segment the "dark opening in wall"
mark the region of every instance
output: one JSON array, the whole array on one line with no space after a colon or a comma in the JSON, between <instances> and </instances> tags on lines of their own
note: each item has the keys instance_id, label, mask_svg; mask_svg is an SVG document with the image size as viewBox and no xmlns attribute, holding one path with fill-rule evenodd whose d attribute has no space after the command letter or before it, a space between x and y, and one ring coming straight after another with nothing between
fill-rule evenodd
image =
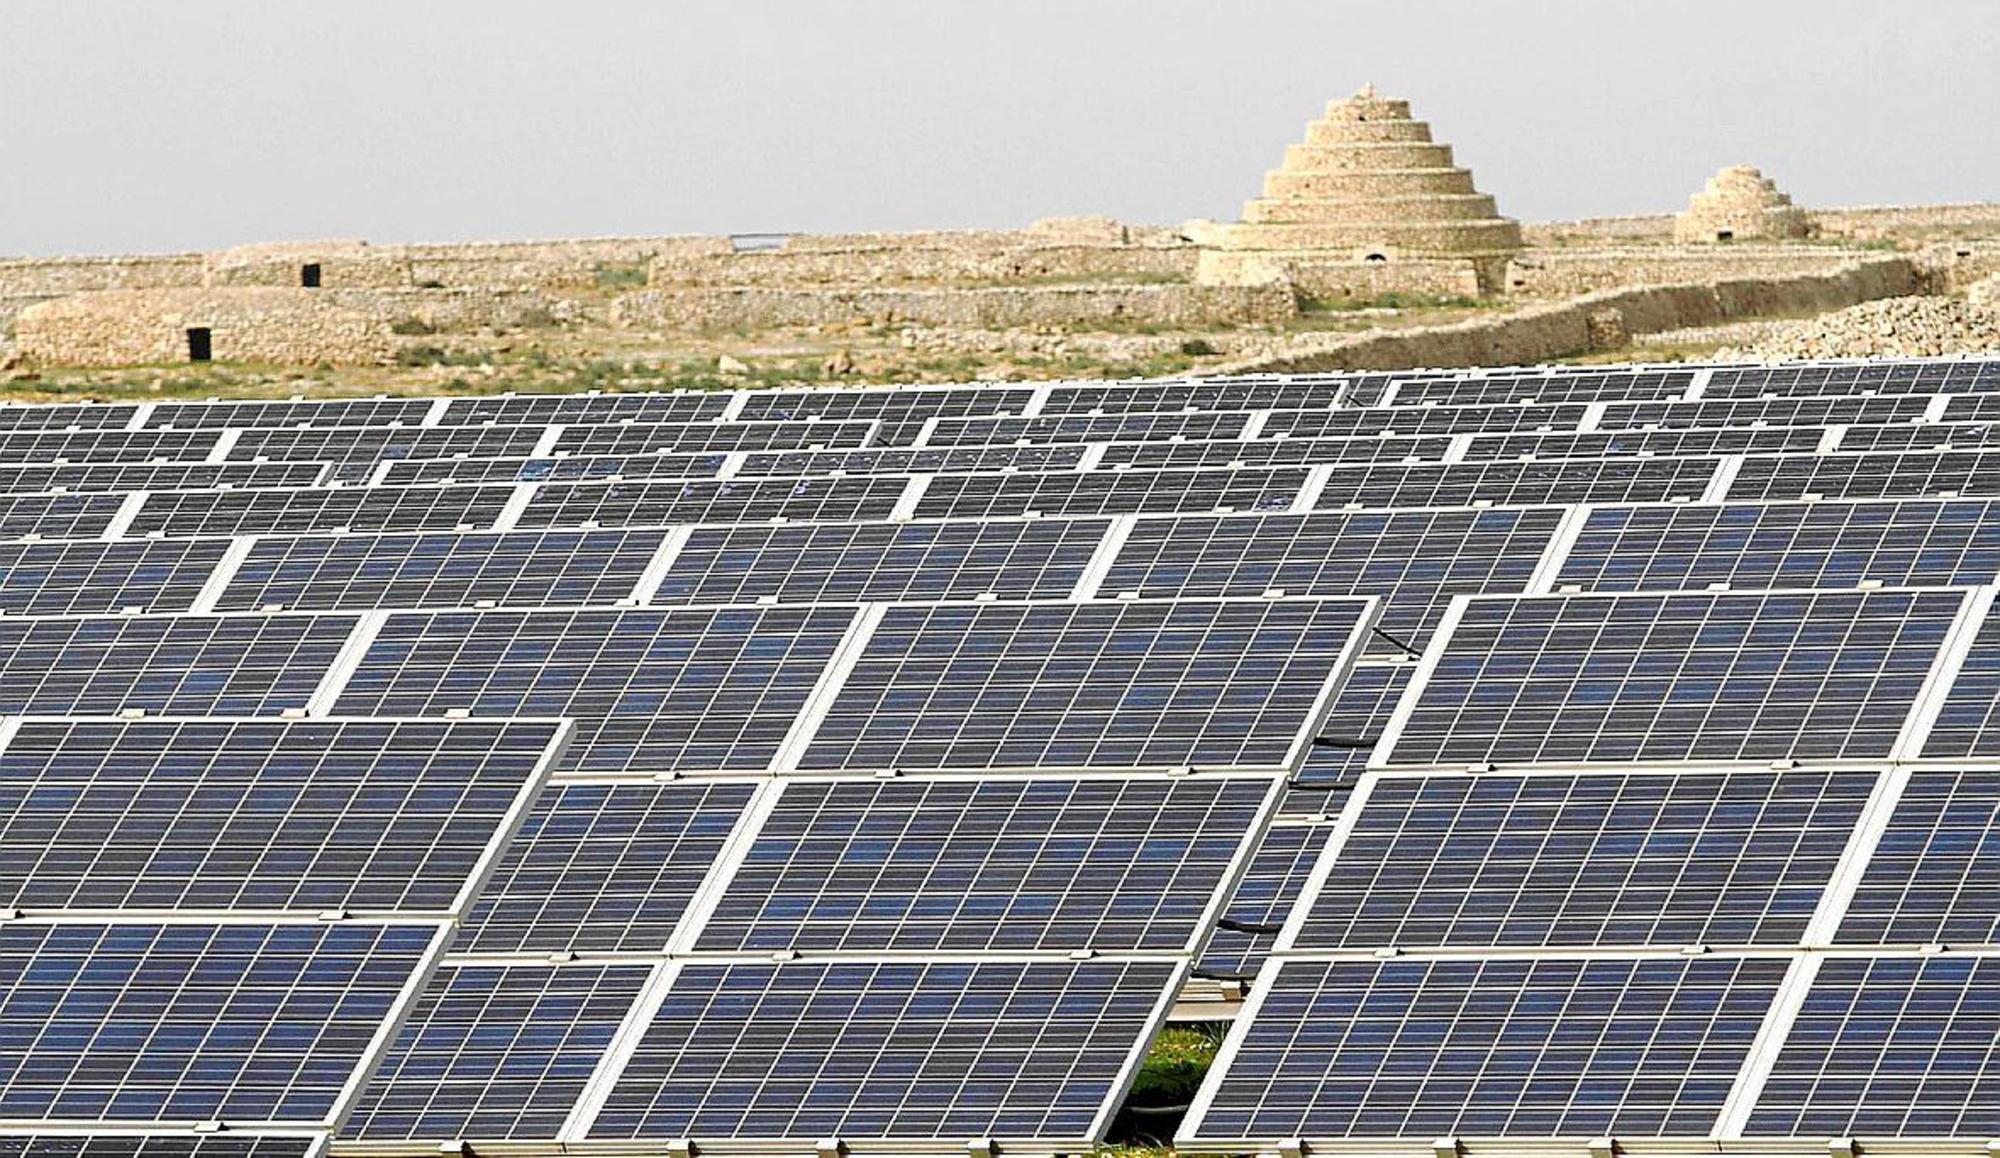
<instances>
[{"instance_id":1,"label":"dark opening in wall","mask_svg":"<svg viewBox=\"0 0 2000 1158\"><path fill-rule=\"evenodd\" d=\"M319 288L321 284L321 266L317 263L308 263L301 266L300 277L301 286L305 288Z\"/></svg>"},{"instance_id":2,"label":"dark opening in wall","mask_svg":"<svg viewBox=\"0 0 2000 1158\"><path fill-rule=\"evenodd\" d=\"M189 362L206 362L211 360L212 352L211 329L207 327L187 328L186 333L188 352Z\"/></svg>"},{"instance_id":3,"label":"dark opening in wall","mask_svg":"<svg viewBox=\"0 0 2000 1158\"><path fill-rule=\"evenodd\" d=\"M1386 263L1388 259L1385 254L1377 252L1378 253L1370 253L1365 256L1364 261L1371 263Z\"/></svg>"},{"instance_id":4,"label":"dark opening in wall","mask_svg":"<svg viewBox=\"0 0 2000 1158\"><path fill-rule=\"evenodd\" d=\"M1733 231L1729 230L1718 230L1716 234L1716 242L1728 242L1733 240Z\"/></svg>"}]
</instances>

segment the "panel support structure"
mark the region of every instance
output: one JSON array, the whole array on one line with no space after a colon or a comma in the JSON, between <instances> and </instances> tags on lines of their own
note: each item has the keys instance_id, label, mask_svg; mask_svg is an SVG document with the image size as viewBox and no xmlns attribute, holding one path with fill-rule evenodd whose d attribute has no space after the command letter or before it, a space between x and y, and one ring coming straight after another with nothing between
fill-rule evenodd
<instances>
[{"instance_id":1,"label":"panel support structure","mask_svg":"<svg viewBox=\"0 0 2000 1158\"><path fill-rule=\"evenodd\" d=\"M1138 520L1139 515L1127 514L1113 517L1110 525L1094 550L1070 597L1072 601L1085 601L1101 597L1102 587Z\"/></svg>"},{"instance_id":2,"label":"panel support structure","mask_svg":"<svg viewBox=\"0 0 2000 1158\"><path fill-rule=\"evenodd\" d=\"M217 604L243 563L247 560L258 541L258 536L242 536L233 539L189 606L188 611L194 614L206 614L214 612Z\"/></svg>"},{"instance_id":3,"label":"panel support structure","mask_svg":"<svg viewBox=\"0 0 2000 1158\"><path fill-rule=\"evenodd\" d=\"M630 604L641 606L649 604L661 585L678 555L692 537L696 528L690 525L671 528L642 573L628 597Z\"/></svg>"},{"instance_id":4,"label":"panel support structure","mask_svg":"<svg viewBox=\"0 0 2000 1158\"><path fill-rule=\"evenodd\" d=\"M305 711L309 718L322 718L329 716L346 684L353 676L391 613L379 610L361 613L352 632L308 701Z\"/></svg>"},{"instance_id":5,"label":"panel support structure","mask_svg":"<svg viewBox=\"0 0 2000 1158\"><path fill-rule=\"evenodd\" d=\"M861 606L774 757L769 768L770 773L781 774L795 770L844 683L859 661L875 629L886 615L889 603L872 603Z\"/></svg>"}]
</instances>

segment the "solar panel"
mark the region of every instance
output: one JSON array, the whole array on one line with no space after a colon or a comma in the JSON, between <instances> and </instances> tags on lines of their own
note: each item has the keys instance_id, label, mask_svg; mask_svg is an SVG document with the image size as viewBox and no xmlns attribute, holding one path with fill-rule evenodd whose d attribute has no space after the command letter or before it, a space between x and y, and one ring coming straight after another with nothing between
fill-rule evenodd
<instances>
[{"instance_id":1,"label":"solar panel","mask_svg":"<svg viewBox=\"0 0 2000 1158\"><path fill-rule=\"evenodd\" d=\"M1271 414L1263 427L1262 436L1315 437L1395 434L1408 435L1444 435L1485 432L1575 431L1588 410L1584 404L1506 404L1456 407L1380 407L1324 411L1278 411Z\"/></svg>"},{"instance_id":2,"label":"solar panel","mask_svg":"<svg viewBox=\"0 0 2000 1158\"><path fill-rule=\"evenodd\" d=\"M257 1134L235 1133L181 1134L41 1133L16 1135L0 1134L0 1156L7 1158L311 1158L323 1149L323 1136L299 1134Z\"/></svg>"},{"instance_id":3,"label":"solar panel","mask_svg":"<svg viewBox=\"0 0 2000 1158\"><path fill-rule=\"evenodd\" d=\"M150 460L196 462L204 460L219 442L219 432L181 431L134 431L96 429L76 432L19 430L0 433L0 461L32 465L71 463L143 463Z\"/></svg>"},{"instance_id":4,"label":"solar panel","mask_svg":"<svg viewBox=\"0 0 2000 1158\"><path fill-rule=\"evenodd\" d=\"M0 749L0 859L12 869L0 886L0 907L33 910L263 910L455 913L465 904L474 876L538 782L559 731L558 724L358 721L60 721L29 718Z\"/></svg>"},{"instance_id":5,"label":"solar panel","mask_svg":"<svg viewBox=\"0 0 2000 1158\"><path fill-rule=\"evenodd\" d=\"M969 1138L1087 1140L1099 1134L1182 969L1165 961L988 961L971 962L683 963L587 1136L593 1139L858 1139L943 1140L956 1148Z\"/></svg>"},{"instance_id":6,"label":"solar panel","mask_svg":"<svg viewBox=\"0 0 2000 1158\"><path fill-rule=\"evenodd\" d=\"M1909 453L1755 456L1746 458L1728 490L1732 499L1869 498L1987 496L2000 496L2000 453L1977 451L1921 451Z\"/></svg>"},{"instance_id":7,"label":"solar panel","mask_svg":"<svg viewBox=\"0 0 2000 1158\"><path fill-rule=\"evenodd\" d=\"M1045 604L1013 603L889 607L853 664L799 762L807 770L1196 767L1289 768L1299 754L1332 686L1352 657L1373 614L1372 602L1356 599L1254 599Z\"/></svg>"},{"instance_id":8,"label":"solar panel","mask_svg":"<svg viewBox=\"0 0 2000 1158\"><path fill-rule=\"evenodd\" d=\"M1677 456L1673 458L1589 459L1412 465L1378 464L1334 469L1316 498L1315 509L1467 506L1477 504L1513 504L1692 500L1702 497L1717 472L1721 459Z\"/></svg>"},{"instance_id":9,"label":"solar panel","mask_svg":"<svg viewBox=\"0 0 2000 1158\"><path fill-rule=\"evenodd\" d=\"M1573 371L1558 373L1523 372L1482 374L1461 380L1399 381L1394 405L1456 405L1580 401L1670 400L1684 396L1694 377L1692 370L1635 370Z\"/></svg>"},{"instance_id":10,"label":"solar panel","mask_svg":"<svg viewBox=\"0 0 2000 1158\"><path fill-rule=\"evenodd\" d=\"M1930 399L1922 396L1903 395L1876 397L1799 397L1679 402L1610 402L1596 425L1602 430L1656 428L1683 429L1699 427L1786 426L1821 426L1919 421L1926 417Z\"/></svg>"},{"instance_id":11,"label":"solar panel","mask_svg":"<svg viewBox=\"0 0 2000 1158\"><path fill-rule=\"evenodd\" d=\"M1432 946L1449 948L1740 945L1789 945L1802 939L1877 783L1875 772L1683 772L1654 774L1383 777L1372 783L1290 948L1307 951Z\"/></svg>"},{"instance_id":12,"label":"solar panel","mask_svg":"<svg viewBox=\"0 0 2000 1158\"><path fill-rule=\"evenodd\" d=\"M1837 941L1852 944L1992 944L2000 941L2000 843L1992 835L2000 830L2000 772L1989 769L1919 769L1909 774L1841 921Z\"/></svg>"},{"instance_id":13,"label":"solar panel","mask_svg":"<svg viewBox=\"0 0 2000 1158\"><path fill-rule=\"evenodd\" d=\"M873 422L826 422L811 423L759 422L578 425L566 427L554 445L555 453L581 455L624 455L662 451L687 452L741 451L817 447L858 447L869 443L876 430Z\"/></svg>"},{"instance_id":14,"label":"solar panel","mask_svg":"<svg viewBox=\"0 0 2000 1158\"><path fill-rule=\"evenodd\" d=\"M445 428L356 427L249 429L238 431L226 454L231 461L314 461L332 464L331 479L350 481L366 480L380 461L391 459L434 459L459 455L489 457L530 454L540 442L547 428L539 426L465 426Z\"/></svg>"},{"instance_id":15,"label":"solar panel","mask_svg":"<svg viewBox=\"0 0 2000 1158\"><path fill-rule=\"evenodd\" d=\"M45 492L142 491L252 487L309 487L317 485L326 471L325 464L314 462L276 463L107 463L0 467L0 493L29 494Z\"/></svg>"},{"instance_id":16,"label":"solar panel","mask_svg":"<svg viewBox=\"0 0 2000 1158\"><path fill-rule=\"evenodd\" d=\"M298 924L121 923L13 921L0 923L0 1018L8 1030L0 1040L0 1119L122 1123L227 1121L242 1124L328 1125L348 1088L359 1078L371 1045L442 940L439 926L346 922Z\"/></svg>"},{"instance_id":17,"label":"solar panel","mask_svg":"<svg viewBox=\"0 0 2000 1158\"><path fill-rule=\"evenodd\" d=\"M1292 595L1381 595L1381 627L1409 646L1421 648L1454 594L1525 591L1562 519L1560 508L1246 516L1195 516L1136 520L1098 590L1105 595L1132 593L1149 597L1252 596L1275 590ZM1396 651L1396 644L1375 639L1371 651Z\"/></svg>"},{"instance_id":18,"label":"solar panel","mask_svg":"<svg viewBox=\"0 0 2000 1158\"><path fill-rule=\"evenodd\" d=\"M1712 588L1853 587L1865 582L1893 585L1986 584L2000 577L2000 507L1988 502L1903 501L1614 507L1594 509L1566 554L1555 583L1596 591Z\"/></svg>"},{"instance_id":19,"label":"solar panel","mask_svg":"<svg viewBox=\"0 0 2000 1158\"><path fill-rule=\"evenodd\" d=\"M1351 463L1439 461L1451 450L1451 438L1436 436L1359 436L1353 437L1264 439L1173 442L1119 442L1106 444L1101 461L1108 466L1128 465L1145 468L1179 468L1205 466L1294 466L1327 463Z\"/></svg>"},{"instance_id":20,"label":"solar panel","mask_svg":"<svg viewBox=\"0 0 2000 1158\"><path fill-rule=\"evenodd\" d=\"M71 427L83 429L121 429L131 421L138 409L134 404L87 403L78 403L43 405L12 403L0 404L0 430L44 430Z\"/></svg>"},{"instance_id":21,"label":"solar panel","mask_svg":"<svg viewBox=\"0 0 2000 1158\"><path fill-rule=\"evenodd\" d=\"M1272 784L1262 777L808 782L786 784L701 930L695 949L720 952L823 952L1190 951L1268 802Z\"/></svg>"},{"instance_id":22,"label":"solar panel","mask_svg":"<svg viewBox=\"0 0 2000 1158\"><path fill-rule=\"evenodd\" d=\"M0 539L18 539L31 536L43 538L86 538L100 536L109 532L126 496L115 493L90 493L85 494L27 495L0 495Z\"/></svg>"},{"instance_id":23,"label":"solar panel","mask_svg":"<svg viewBox=\"0 0 2000 1158\"><path fill-rule=\"evenodd\" d=\"M1236 1047L1219 1079L1213 1073L1179 1143L1181 1149L1239 1139L1303 1139L1574 1138L1709 1135L1788 968L1783 958L1287 961L1266 977L1260 1000L1231 1034Z\"/></svg>"},{"instance_id":24,"label":"solar panel","mask_svg":"<svg viewBox=\"0 0 2000 1158\"><path fill-rule=\"evenodd\" d=\"M440 426L457 426L487 423L499 424L650 423L718 420L732 401L729 393L696 391L658 394L594 394L508 395L454 399L446 406Z\"/></svg>"},{"instance_id":25,"label":"solar panel","mask_svg":"<svg viewBox=\"0 0 2000 1158\"><path fill-rule=\"evenodd\" d=\"M1862 591L1471 598L1415 697L1404 725L1376 758L1394 765L1675 760L1880 759L1889 757L1965 595L1953 588Z\"/></svg>"},{"instance_id":26,"label":"solar panel","mask_svg":"<svg viewBox=\"0 0 2000 1158\"><path fill-rule=\"evenodd\" d=\"M456 711L478 718L572 718L577 726L561 768L592 774L719 770L758 771L769 767L856 614L850 606L697 611L601 610L390 614L335 703L338 715L435 717Z\"/></svg>"},{"instance_id":27,"label":"solar panel","mask_svg":"<svg viewBox=\"0 0 2000 1158\"><path fill-rule=\"evenodd\" d=\"M1296 902L1332 830L1331 824L1274 824L1265 831L1243 876L1237 882L1218 925L1204 949L1198 966L1204 974L1250 978L1260 968L1277 939L1277 932Z\"/></svg>"},{"instance_id":28,"label":"solar panel","mask_svg":"<svg viewBox=\"0 0 2000 1158\"><path fill-rule=\"evenodd\" d=\"M543 791L465 921L455 948L478 953L662 951L752 800L754 787L745 783L557 783Z\"/></svg>"},{"instance_id":29,"label":"solar panel","mask_svg":"<svg viewBox=\"0 0 2000 1158\"><path fill-rule=\"evenodd\" d=\"M1992 362L1915 362L1895 360L1869 363L1805 364L1714 369L1704 393L1710 397L1754 397L1763 395L1859 393L1863 391L1941 393L1994 387L1996 380Z\"/></svg>"},{"instance_id":30,"label":"solar panel","mask_svg":"<svg viewBox=\"0 0 2000 1158\"><path fill-rule=\"evenodd\" d=\"M1035 394L1032 387L983 386L840 389L759 390L747 392L739 418L743 420L797 420L815 417L827 420L879 420L881 427L875 445L899 446L911 443L930 418L1021 413Z\"/></svg>"},{"instance_id":31,"label":"solar panel","mask_svg":"<svg viewBox=\"0 0 2000 1158\"><path fill-rule=\"evenodd\" d=\"M1306 483L1306 469L1207 469L1110 472L1099 471L933 476L914 510L917 518L1006 518L1033 514L1077 517L1132 513L1234 510L1256 511L1289 509Z\"/></svg>"},{"instance_id":32,"label":"solar panel","mask_svg":"<svg viewBox=\"0 0 2000 1158\"><path fill-rule=\"evenodd\" d=\"M1191 408L1207 410L1303 409L1333 407L1353 377L1341 375L1300 375L1277 378L1228 378L1093 384L1058 384L1051 388L1040 413L1054 415L1092 412L1165 411Z\"/></svg>"},{"instance_id":33,"label":"solar panel","mask_svg":"<svg viewBox=\"0 0 2000 1158\"><path fill-rule=\"evenodd\" d=\"M1944 956L1922 959L1828 957L1821 964L1744 1131L1750 1137L1986 1138L2000 1133L2000 979L2000 959Z\"/></svg>"},{"instance_id":34,"label":"solar panel","mask_svg":"<svg viewBox=\"0 0 2000 1158\"><path fill-rule=\"evenodd\" d=\"M1247 411L1198 411L1163 413L1129 412L1106 415L1066 415L1037 418L956 418L937 421L924 441L924 446L955 446L1017 442L1042 443L1090 442L1128 439L1165 441L1170 438L1199 439L1235 438L1245 427L1251 417Z\"/></svg>"},{"instance_id":35,"label":"solar panel","mask_svg":"<svg viewBox=\"0 0 2000 1158\"><path fill-rule=\"evenodd\" d=\"M2000 426L1990 422L1942 422L1885 426L1851 426L1843 430L1836 449L1843 451L1890 453L1991 446L2000 441Z\"/></svg>"},{"instance_id":36,"label":"solar panel","mask_svg":"<svg viewBox=\"0 0 2000 1158\"><path fill-rule=\"evenodd\" d=\"M1462 455L1467 462L1492 461L1532 457L1537 459L1672 456L1709 456L1727 454L1798 452L1815 453L1827 432L1822 426L1784 427L1725 427L1659 430L1623 430L1569 434L1500 434L1471 436Z\"/></svg>"},{"instance_id":37,"label":"solar panel","mask_svg":"<svg viewBox=\"0 0 2000 1158\"><path fill-rule=\"evenodd\" d=\"M442 967L411 1012L341 1133L343 1137L372 1142L394 1139L479 1140L554 1139L653 971L646 965L487 966L460 964Z\"/></svg>"},{"instance_id":38,"label":"solar panel","mask_svg":"<svg viewBox=\"0 0 2000 1158\"><path fill-rule=\"evenodd\" d=\"M724 604L774 600L780 602L878 601L967 599L987 593L1011 598L1066 597L1076 589L1110 525L1106 520L1049 520L883 524L803 524L775 527L702 528L695 530L673 559L650 602L657 604Z\"/></svg>"},{"instance_id":39,"label":"solar panel","mask_svg":"<svg viewBox=\"0 0 2000 1158\"><path fill-rule=\"evenodd\" d=\"M1353 786L1365 767L1373 748L1387 728L1417 666L1411 663L1364 662L1353 666L1340 686L1318 736L1293 777L1293 787L1304 790L1298 798L1316 805L1309 811L1324 812L1319 794L1336 787ZM1296 811L1289 800L1284 811Z\"/></svg>"},{"instance_id":40,"label":"solar panel","mask_svg":"<svg viewBox=\"0 0 2000 1158\"><path fill-rule=\"evenodd\" d=\"M763 451L746 453L736 473L738 477L823 475L835 472L853 474L1070 470L1080 466L1087 450L1080 444L1015 446L959 446L893 447L832 450Z\"/></svg>"},{"instance_id":41,"label":"solar panel","mask_svg":"<svg viewBox=\"0 0 2000 1158\"><path fill-rule=\"evenodd\" d=\"M369 532L490 528L514 493L511 487L415 486L161 492L148 495L126 533L132 536L231 536L259 533L295 533L342 530Z\"/></svg>"},{"instance_id":42,"label":"solar panel","mask_svg":"<svg viewBox=\"0 0 2000 1158\"><path fill-rule=\"evenodd\" d=\"M781 519L791 521L885 520L894 510L909 482L899 475L823 479L767 479L543 484L521 513L518 525L525 527L557 527L759 522Z\"/></svg>"},{"instance_id":43,"label":"solar panel","mask_svg":"<svg viewBox=\"0 0 2000 1158\"><path fill-rule=\"evenodd\" d=\"M109 613L131 608L162 612L188 611L229 546L222 540L147 541L0 544L0 612L15 614Z\"/></svg>"},{"instance_id":44,"label":"solar panel","mask_svg":"<svg viewBox=\"0 0 2000 1158\"><path fill-rule=\"evenodd\" d=\"M515 606L606 605L630 597L667 536L665 531L608 530L271 537L258 537L216 601L217 610L253 610L277 607L316 610L353 610L385 608L465 607L484 602Z\"/></svg>"},{"instance_id":45,"label":"solar panel","mask_svg":"<svg viewBox=\"0 0 2000 1158\"><path fill-rule=\"evenodd\" d=\"M1940 712L1928 731L1921 753L1925 758L1984 757L2000 753L2000 617L1988 612L1947 691Z\"/></svg>"},{"instance_id":46,"label":"solar panel","mask_svg":"<svg viewBox=\"0 0 2000 1158\"><path fill-rule=\"evenodd\" d=\"M315 426L374 426L398 424L414 426L423 421L433 405L431 398L394 399L371 398L318 400L173 402L156 404L145 422L146 428L187 430L226 427L269 427L308 424Z\"/></svg>"},{"instance_id":47,"label":"solar panel","mask_svg":"<svg viewBox=\"0 0 2000 1158\"><path fill-rule=\"evenodd\" d=\"M418 459L388 462L380 468L379 481L384 484L440 483L482 484L491 483L606 481L617 479L703 479L716 477L727 460L726 452L683 453L655 452L641 454L538 457Z\"/></svg>"},{"instance_id":48,"label":"solar panel","mask_svg":"<svg viewBox=\"0 0 2000 1158\"><path fill-rule=\"evenodd\" d=\"M110 714L133 710L180 715L274 715L289 708L303 710L355 627L355 618L336 616L190 616L0 619L0 714Z\"/></svg>"}]
</instances>

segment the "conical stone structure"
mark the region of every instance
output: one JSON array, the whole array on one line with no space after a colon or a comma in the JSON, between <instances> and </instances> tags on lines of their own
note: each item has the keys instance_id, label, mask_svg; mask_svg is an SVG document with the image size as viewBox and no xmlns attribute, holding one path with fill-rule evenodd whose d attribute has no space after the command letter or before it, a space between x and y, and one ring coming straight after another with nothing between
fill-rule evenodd
<instances>
[{"instance_id":1,"label":"conical stone structure","mask_svg":"<svg viewBox=\"0 0 2000 1158\"><path fill-rule=\"evenodd\" d=\"M1369 85L1349 99L1331 102L1324 117L1309 124L1304 141L1288 147L1282 167L1266 174L1262 196L1247 203L1241 222L1221 229L1215 246L1225 253L1271 255L1272 263L1296 272L1305 264L1333 261L1390 264L1411 260L1471 263L1482 289L1498 288L1507 261L1522 248L1519 223L1498 215L1493 197L1476 191L1471 172L1454 164L1451 146L1433 141L1429 124L1412 119L1408 101L1381 97ZM1217 267L1256 268L1254 261L1216 261Z\"/></svg>"},{"instance_id":2,"label":"conical stone structure","mask_svg":"<svg viewBox=\"0 0 2000 1158\"><path fill-rule=\"evenodd\" d=\"M1675 239L1678 244L1696 244L1758 239L1763 240L1802 238L1810 232L1807 214L1776 187L1775 181L1753 166L1729 166L1707 180L1703 189L1690 198L1689 209L1675 219Z\"/></svg>"}]
</instances>

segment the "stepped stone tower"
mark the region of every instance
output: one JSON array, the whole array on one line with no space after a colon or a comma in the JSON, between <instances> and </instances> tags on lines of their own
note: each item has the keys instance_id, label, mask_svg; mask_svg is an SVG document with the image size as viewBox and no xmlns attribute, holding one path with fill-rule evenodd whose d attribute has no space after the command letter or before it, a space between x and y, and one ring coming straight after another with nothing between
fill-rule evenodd
<instances>
[{"instance_id":1,"label":"stepped stone tower","mask_svg":"<svg viewBox=\"0 0 2000 1158\"><path fill-rule=\"evenodd\" d=\"M1751 166L1733 166L1724 168L1707 180L1704 188L1690 198L1689 208L1675 219L1675 241L1682 244L1714 243L1750 239L1781 239L1806 237L1810 229L1807 214L1776 187L1775 181Z\"/></svg>"},{"instance_id":2,"label":"stepped stone tower","mask_svg":"<svg viewBox=\"0 0 2000 1158\"><path fill-rule=\"evenodd\" d=\"M1428 123L1411 119L1408 101L1378 96L1371 84L1346 100L1330 101L1324 117L1309 124L1304 141L1288 148L1281 168L1267 173L1262 196L1247 203L1241 222L1219 230L1208 272L1217 281L1256 281L1258 274L1288 274L1307 288L1315 279L1337 274L1329 267L1343 262L1391 266L1412 261L1475 278L1479 292L1500 288L1506 264L1523 246L1518 222L1498 216L1493 197L1476 191L1470 171L1454 165L1451 146L1433 141Z\"/></svg>"}]
</instances>

